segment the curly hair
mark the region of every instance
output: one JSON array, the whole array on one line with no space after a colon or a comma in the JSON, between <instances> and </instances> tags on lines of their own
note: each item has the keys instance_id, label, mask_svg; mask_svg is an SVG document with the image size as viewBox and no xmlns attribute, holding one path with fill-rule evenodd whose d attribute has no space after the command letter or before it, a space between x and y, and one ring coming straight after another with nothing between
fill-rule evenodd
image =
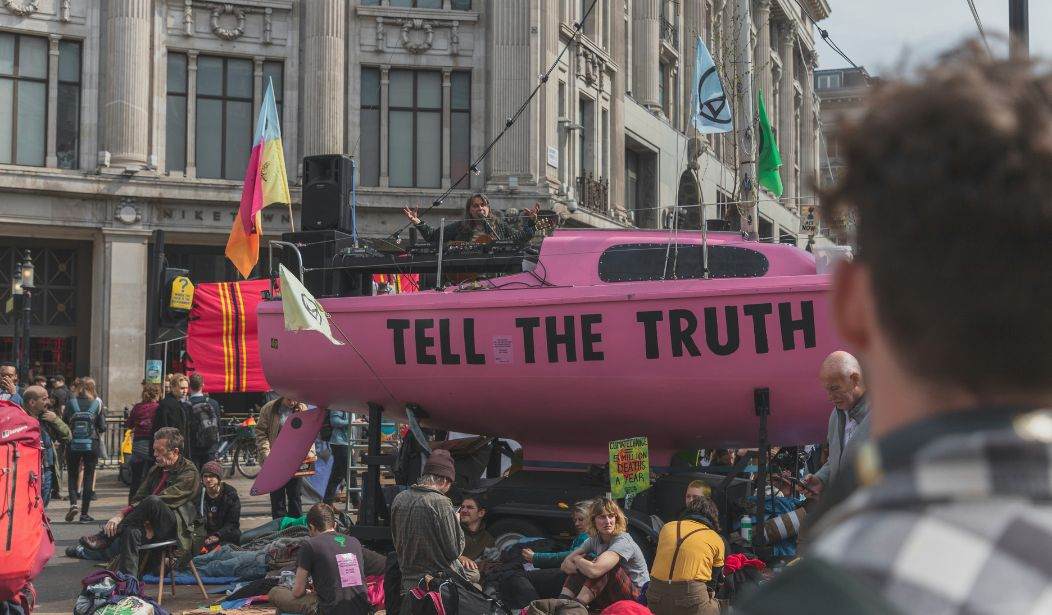
<instances>
[{"instance_id":1,"label":"curly hair","mask_svg":"<svg viewBox=\"0 0 1052 615\"><path fill-rule=\"evenodd\" d=\"M1052 384L1052 285L1047 280L1052 267L1052 80L1048 68L1027 60L989 58L974 40L945 55L936 66L920 71L920 79L885 81L876 87L859 122L846 129L841 151L847 167L839 182L823 194L823 217L834 227L853 219L858 261L870 272L877 317L905 368L932 384L961 388L977 396L1013 393L1045 393Z\"/></svg>"}]
</instances>

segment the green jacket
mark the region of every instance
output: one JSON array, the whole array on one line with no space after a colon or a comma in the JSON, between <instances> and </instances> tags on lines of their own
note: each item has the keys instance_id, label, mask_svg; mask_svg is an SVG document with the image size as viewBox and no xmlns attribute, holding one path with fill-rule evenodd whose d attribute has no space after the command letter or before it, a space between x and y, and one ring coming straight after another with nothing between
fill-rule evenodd
<instances>
[{"instance_id":1,"label":"green jacket","mask_svg":"<svg viewBox=\"0 0 1052 615\"><path fill-rule=\"evenodd\" d=\"M201 477L195 465L185 457L181 457L170 469L167 486L158 495L175 513L177 521L177 538L185 551L189 553L192 547L192 535L194 526L198 521L198 512L196 504L200 501L200 494L202 487ZM152 494L161 479L163 468L155 464L149 471L130 502L133 507Z\"/></svg>"}]
</instances>

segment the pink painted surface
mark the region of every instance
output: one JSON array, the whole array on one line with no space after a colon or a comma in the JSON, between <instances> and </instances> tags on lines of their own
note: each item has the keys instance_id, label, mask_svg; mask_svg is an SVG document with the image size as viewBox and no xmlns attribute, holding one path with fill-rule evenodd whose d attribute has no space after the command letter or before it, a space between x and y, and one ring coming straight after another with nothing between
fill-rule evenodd
<instances>
[{"instance_id":1,"label":"pink painted surface","mask_svg":"<svg viewBox=\"0 0 1052 615\"><path fill-rule=\"evenodd\" d=\"M285 485L302 463L322 426L326 412L317 407L303 412L297 412L290 415L281 429L276 440L272 445L271 452L263 464L250 490L251 495L259 495L271 492Z\"/></svg>"},{"instance_id":2,"label":"pink painted surface","mask_svg":"<svg viewBox=\"0 0 1052 615\"><path fill-rule=\"evenodd\" d=\"M528 461L592 462L605 460L607 441L630 436L649 436L654 466L666 465L670 451L697 446L724 447L755 446L758 422L753 410L753 388L771 388L770 438L776 444L814 443L824 439L829 409L816 375L823 356L841 346L829 322L828 277L816 275L813 256L795 247L743 241L736 233L710 233L710 245L736 246L763 253L771 263L764 277L603 283L597 272L602 251L619 244L667 244L668 232L563 230L544 240L535 271L547 284L527 272L493 280L493 290L450 289L393 296L335 298L321 301L337 325L370 366L349 346L336 347L314 332L285 332L279 300L259 304L260 355L267 379L279 392L320 405L363 412L366 402L380 403L391 417L403 417L406 402L418 404L428 414L424 424L457 431L509 437L523 443ZM566 344L553 344L557 354L549 356L549 317L555 334L565 334L565 317L573 317L575 360L568 360ZM538 318L533 334L534 362L528 362L526 326L515 325L520 318ZM807 308L813 315L813 337L793 329L791 320L803 320ZM671 329L689 329L691 319L697 322L691 335L697 354ZM643 321L649 312L661 312L650 336ZM680 233L678 244L700 244L700 236ZM397 329L402 326L404 362L398 363ZM418 358L418 333L423 344Z\"/></svg>"}]
</instances>

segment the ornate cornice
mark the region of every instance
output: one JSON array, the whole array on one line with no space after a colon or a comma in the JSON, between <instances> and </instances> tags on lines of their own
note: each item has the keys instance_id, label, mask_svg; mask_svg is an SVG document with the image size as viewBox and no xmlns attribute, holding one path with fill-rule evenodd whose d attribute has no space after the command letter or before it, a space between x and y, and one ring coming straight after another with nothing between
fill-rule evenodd
<instances>
[{"instance_id":1,"label":"ornate cornice","mask_svg":"<svg viewBox=\"0 0 1052 615\"><path fill-rule=\"evenodd\" d=\"M13 14L20 17L26 17L31 15L38 10L38 0L3 0L3 5Z\"/></svg>"}]
</instances>

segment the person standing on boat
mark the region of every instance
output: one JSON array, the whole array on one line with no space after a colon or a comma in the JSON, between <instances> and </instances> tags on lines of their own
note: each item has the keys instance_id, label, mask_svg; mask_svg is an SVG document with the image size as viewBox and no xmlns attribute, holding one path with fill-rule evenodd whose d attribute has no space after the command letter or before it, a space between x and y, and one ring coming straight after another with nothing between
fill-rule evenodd
<instances>
[{"instance_id":1,"label":"person standing on boat","mask_svg":"<svg viewBox=\"0 0 1052 615\"><path fill-rule=\"evenodd\" d=\"M830 401L835 405L829 419L827 441L829 452L827 463L815 473L804 477L804 483L813 493L818 494L835 481L843 465L853 457L869 436L869 414L868 401L859 363L855 357L845 351L834 351L823 361L820 371L820 378Z\"/></svg>"},{"instance_id":2,"label":"person standing on boat","mask_svg":"<svg viewBox=\"0 0 1052 615\"><path fill-rule=\"evenodd\" d=\"M487 243L486 239L493 240L505 240L520 243L526 243L534 236L539 205L535 203L534 208L523 210L523 224L514 228L498 218L491 209L488 198L480 192L468 198L465 206L464 219L447 224L442 234L444 242L457 241L466 242ZM432 243L438 243L439 231L420 219L418 209L406 207L402 211L425 240Z\"/></svg>"}]
</instances>

